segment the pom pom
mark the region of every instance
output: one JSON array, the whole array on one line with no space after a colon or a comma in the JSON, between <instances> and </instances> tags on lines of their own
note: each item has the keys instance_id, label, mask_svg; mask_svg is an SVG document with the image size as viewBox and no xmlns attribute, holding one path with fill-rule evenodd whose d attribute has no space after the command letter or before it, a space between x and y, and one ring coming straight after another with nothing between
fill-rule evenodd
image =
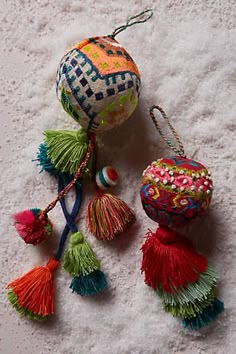
<instances>
[{"instance_id":1,"label":"pom pom","mask_svg":"<svg viewBox=\"0 0 236 354\"><path fill-rule=\"evenodd\" d=\"M35 209L26 210L16 214L13 217L14 221L14 225L18 233L23 240L27 243L31 244L36 245L44 241L47 237L51 235L52 231L52 224L48 218L47 214L44 214L43 211L37 208L33 208Z\"/></svg>"},{"instance_id":2,"label":"pom pom","mask_svg":"<svg viewBox=\"0 0 236 354\"><path fill-rule=\"evenodd\" d=\"M196 217L201 216L208 209L211 199L213 187L211 175L202 164L193 160L178 156L168 158L163 158L152 163L143 173L141 189L141 200L145 211L150 218L162 225L173 227L181 226L185 224Z\"/></svg>"},{"instance_id":3,"label":"pom pom","mask_svg":"<svg viewBox=\"0 0 236 354\"><path fill-rule=\"evenodd\" d=\"M116 171L112 168L109 166L105 166L107 167L100 168L96 175L96 183L99 188L103 190L105 190L109 188L110 187L117 185L118 179L118 175Z\"/></svg>"},{"instance_id":4,"label":"pom pom","mask_svg":"<svg viewBox=\"0 0 236 354\"><path fill-rule=\"evenodd\" d=\"M77 232L72 234L70 238L70 245L65 251L64 259L64 263L63 267L65 271L72 275L85 275L90 273L95 270L99 269L100 265L99 261L97 260L96 256L88 242L85 241L83 236L81 232Z\"/></svg>"},{"instance_id":5,"label":"pom pom","mask_svg":"<svg viewBox=\"0 0 236 354\"><path fill-rule=\"evenodd\" d=\"M106 287L107 286L107 282L103 272L97 269L91 273L84 275L77 276L73 278L70 287L72 290L72 292L76 292L78 294L82 296L91 296L96 295L103 291Z\"/></svg>"},{"instance_id":6,"label":"pom pom","mask_svg":"<svg viewBox=\"0 0 236 354\"><path fill-rule=\"evenodd\" d=\"M77 131L60 131L48 130L44 132L45 138L45 143L47 151L47 156L58 171L67 173L73 175L76 173L87 151L89 142L89 137L84 129L81 129ZM93 154L89 160L87 168L84 174L89 174L92 166L93 160Z\"/></svg>"},{"instance_id":7,"label":"pom pom","mask_svg":"<svg viewBox=\"0 0 236 354\"><path fill-rule=\"evenodd\" d=\"M117 197L108 193L102 195L92 199L89 203L87 211L87 214L90 232L99 240L110 240L123 232L131 225L135 222L135 216L133 212L127 205L127 204Z\"/></svg>"},{"instance_id":8,"label":"pom pom","mask_svg":"<svg viewBox=\"0 0 236 354\"><path fill-rule=\"evenodd\" d=\"M59 262L52 257L45 266L39 266L34 268L24 275L8 284L9 291L8 296L9 300L13 306L19 312L23 314L29 315L29 317L38 319L37 315L41 318L53 314L54 310L53 298L54 294L54 288L52 276L52 271L58 268Z\"/></svg>"},{"instance_id":9,"label":"pom pom","mask_svg":"<svg viewBox=\"0 0 236 354\"><path fill-rule=\"evenodd\" d=\"M147 235L147 239L142 247L143 256L141 269L145 274L145 283L156 290L159 286L167 293L172 294L176 289L199 279L200 273L203 273L206 269L207 263L205 258L197 253L193 248L190 242L181 235L171 229L162 226L157 229L156 233L149 232Z\"/></svg>"},{"instance_id":10,"label":"pom pom","mask_svg":"<svg viewBox=\"0 0 236 354\"><path fill-rule=\"evenodd\" d=\"M102 132L122 124L132 113L135 110L138 100L140 88L140 76L137 68L133 60L123 47L115 40L115 39L107 37L96 37L84 40L76 45L62 58L58 68L56 87L58 97L64 109L85 129L91 132Z\"/></svg>"},{"instance_id":11,"label":"pom pom","mask_svg":"<svg viewBox=\"0 0 236 354\"><path fill-rule=\"evenodd\" d=\"M224 310L224 304L219 299L215 298L214 298L213 302L208 306L199 314L196 317L188 319L184 319L182 322L183 327L188 327L188 326L192 329L197 330L207 325L217 318L216 317Z\"/></svg>"}]
</instances>

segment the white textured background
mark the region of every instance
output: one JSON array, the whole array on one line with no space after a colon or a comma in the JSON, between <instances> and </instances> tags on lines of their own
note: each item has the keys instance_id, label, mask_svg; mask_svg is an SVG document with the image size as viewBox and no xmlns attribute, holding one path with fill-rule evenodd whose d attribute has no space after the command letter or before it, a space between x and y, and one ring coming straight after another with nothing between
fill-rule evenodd
<instances>
[{"instance_id":1,"label":"white textured background","mask_svg":"<svg viewBox=\"0 0 236 354\"><path fill-rule=\"evenodd\" d=\"M42 0L0 0L0 6L0 63L1 175L0 209L1 219L1 308L0 312L1 332L0 352L22 354L50 353L67 354L125 354L184 353L188 354L205 353L235 353L236 340L235 327L236 308L235 304L236 238L234 226L235 170L235 119L236 59L235 0L179 0L137 1L120 0L116 1ZM35 163L31 162L42 139L43 129L72 129L77 127L63 111L56 97L54 85L57 64L67 48L75 42L90 36L108 34L118 25L122 24L126 18L149 6L155 9L154 17L145 24L136 26L119 35L118 39L133 57L139 67L142 78L142 92L138 108L132 118L120 128L101 137L99 159L102 164L112 164L120 173L120 184L114 192L134 207L137 217L137 224L122 237L111 244L103 244L88 236L102 262L102 267L109 280L109 290L100 298L85 299L70 293L68 286L71 278L60 270L56 277L56 315L46 323L33 323L18 316L5 301L5 284L38 264L43 264L56 246L55 240L38 247L25 246L16 234L10 218L14 212L31 207L43 207L55 196L56 186L54 180L46 174L39 174ZM213 325L199 332L192 332L182 329L179 321L164 313L159 300L144 284L139 270L140 264L142 238L148 227L155 227L154 223L145 216L140 204L139 183L142 170L154 159L170 153L153 128L147 110L154 103L160 104L170 115L175 126L181 135L188 153L207 165L214 176L215 190L210 213L204 221L196 222L188 231L201 251L207 255L220 274L219 295L225 302L226 310ZM59 207L51 213L58 235L63 227L63 219ZM80 226L84 230L83 219Z\"/></svg>"}]
</instances>

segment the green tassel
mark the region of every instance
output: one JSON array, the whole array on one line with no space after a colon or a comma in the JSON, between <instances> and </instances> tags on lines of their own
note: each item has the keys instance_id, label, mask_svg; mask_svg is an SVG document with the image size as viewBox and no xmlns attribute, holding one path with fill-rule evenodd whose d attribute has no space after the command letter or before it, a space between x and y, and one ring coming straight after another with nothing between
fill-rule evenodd
<instances>
[{"instance_id":1,"label":"green tassel","mask_svg":"<svg viewBox=\"0 0 236 354\"><path fill-rule=\"evenodd\" d=\"M81 232L77 232L72 234L70 238L70 243L69 247L65 250L63 267L65 271L74 276L86 275L100 268L100 262L97 260L96 256L88 242L84 240L84 238Z\"/></svg>"},{"instance_id":2,"label":"green tassel","mask_svg":"<svg viewBox=\"0 0 236 354\"><path fill-rule=\"evenodd\" d=\"M81 129L77 131L67 131L69 130L60 131L48 130L44 132L45 137L44 139L46 146L48 156L55 168L61 172L70 173L68 174L74 175L77 171L86 153L89 143L89 139L87 133L84 129ZM90 176L92 168L93 162L93 154L89 160L87 168L85 172L86 176Z\"/></svg>"},{"instance_id":3,"label":"green tassel","mask_svg":"<svg viewBox=\"0 0 236 354\"><path fill-rule=\"evenodd\" d=\"M45 319L49 316L43 316L35 314L32 312L25 309L18 304L18 300L17 297L12 289L10 289L7 294L8 301L10 302L13 307L20 315L25 316L33 320L38 320L40 321Z\"/></svg>"},{"instance_id":4,"label":"green tassel","mask_svg":"<svg viewBox=\"0 0 236 354\"><path fill-rule=\"evenodd\" d=\"M207 297L201 300L196 299L194 303L190 302L182 305L176 305L164 304L164 307L165 311L170 313L175 317L179 317L187 319L190 318L195 317L200 313L213 302L215 294L214 289L212 289L212 290L208 295Z\"/></svg>"},{"instance_id":5,"label":"green tassel","mask_svg":"<svg viewBox=\"0 0 236 354\"><path fill-rule=\"evenodd\" d=\"M207 299L212 290L216 285L218 277L217 273L211 265L208 265L206 270L204 273L200 274L199 279L195 282L189 284L179 289L172 294L171 295L165 292L161 289L156 290L157 294L161 297L166 305L175 306L183 306L190 303L195 304L196 300L201 301Z\"/></svg>"}]
</instances>

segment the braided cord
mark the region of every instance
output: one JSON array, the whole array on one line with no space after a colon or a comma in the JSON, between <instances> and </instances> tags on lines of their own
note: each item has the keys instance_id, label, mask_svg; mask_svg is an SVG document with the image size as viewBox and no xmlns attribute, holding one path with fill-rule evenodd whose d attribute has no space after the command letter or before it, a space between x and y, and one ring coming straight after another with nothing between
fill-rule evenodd
<instances>
[{"instance_id":1,"label":"braided cord","mask_svg":"<svg viewBox=\"0 0 236 354\"><path fill-rule=\"evenodd\" d=\"M75 221L80 209L82 198L81 184L76 183L75 186L76 195L73 207L71 212L69 213L66 206L64 196L60 201L61 207L66 220L66 224L62 233L61 236L57 252L54 258L58 261L60 259L63 253L65 243L67 239L69 232L77 232L78 230ZM58 180L58 192L62 191L65 187L66 183L61 175L59 175Z\"/></svg>"},{"instance_id":2,"label":"braided cord","mask_svg":"<svg viewBox=\"0 0 236 354\"><path fill-rule=\"evenodd\" d=\"M136 24L143 23L147 21L151 18L153 14L153 10L151 9L147 9L136 15L128 18L128 19L125 25L122 25L116 28L111 35L107 36L114 39L116 35L123 31L127 28L132 26ZM142 16L146 14L148 14L148 16L142 19Z\"/></svg>"},{"instance_id":3,"label":"braided cord","mask_svg":"<svg viewBox=\"0 0 236 354\"><path fill-rule=\"evenodd\" d=\"M149 110L151 118L155 126L159 133L166 143L174 152L180 156L185 157L185 155L184 148L179 136L174 128L171 124L165 112L161 107L157 105L153 105ZM166 120L167 124L174 136L177 142L178 146L179 147L174 146L171 142L171 141L167 139L159 125L154 114L154 110L156 109L161 113L162 117Z\"/></svg>"},{"instance_id":4,"label":"braided cord","mask_svg":"<svg viewBox=\"0 0 236 354\"><path fill-rule=\"evenodd\" d=\"M95 134L91 134L89 144L85 155L74 177L71 181L71 182L67 184L65 188L57 195L56 199L51 202L43 211L43 214L46 214L54 208L58 201L60 201L63 197L67 195L70 190L81 176L84 172L87 166L89 159L91 155L94 150L95 142Z\"/></svg>"}]
</instances>

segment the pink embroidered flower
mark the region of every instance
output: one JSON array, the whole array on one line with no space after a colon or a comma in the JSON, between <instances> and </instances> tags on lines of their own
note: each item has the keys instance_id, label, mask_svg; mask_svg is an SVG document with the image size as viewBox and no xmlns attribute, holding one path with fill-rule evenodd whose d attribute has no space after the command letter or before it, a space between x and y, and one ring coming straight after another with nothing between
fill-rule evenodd
<instances>
[{"instance_id":1,"label":"pink embroidered flower","mask_svg":"<svg viewBox=\"0 0 236 354\"><path fill-rule=\"evenodd\" d=\"M148 170L148 173L151 178L155 181L158 182L162 182L164 181L169 182L170 180L170 176L167 170L166 172L165 169L159 167L151 166L150 167Z\"/></svg>"},{"instance_id":2,"label":"pink embroidered flower","mask_svg":"<svg viewBox=\"0 0 236 354\"><path fill-rule=\"evenodd\" d=\"M175 177L174 184L178 187L190 187L193 183L192 178L188 176L182 175L178 175L180 176Z\"/></svg>"}]
</instances>

